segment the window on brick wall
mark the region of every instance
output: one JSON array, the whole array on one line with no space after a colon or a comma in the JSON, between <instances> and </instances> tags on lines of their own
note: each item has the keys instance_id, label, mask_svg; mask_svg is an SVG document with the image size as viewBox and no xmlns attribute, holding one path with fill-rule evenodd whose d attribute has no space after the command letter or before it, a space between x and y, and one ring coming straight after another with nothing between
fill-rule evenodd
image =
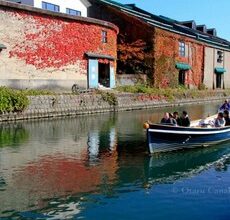
<instances>
[{"instance_id":1,"label":"window on brick wall","mask_svg":"<svg viewBox=\"0 0 230 220\"><path fill-rule=\"evenodd\" d=\"M70 15L81 16L81 11L76 10L68 8L66 8L66 13Z\"/></svg>"},{"instance_id":2,"label":"window on brick wall","mask_svg":"<svg viewBox=\"0 0 230 220\"><path fill-rule=\"evenodd\" d=\"M185 47L185 43L183 42L179 42L179 56L184 57L185 57L185 52L186 54Z\"/></svg>"},{"instance_id":3,"label":"window on brick wall","mask_svg":"<svg viewBox=\"0 0 230 220\"><path fill-rule=\"evenodd\" d=\"M217 53L217 61L218 63L222 63L224 58L224 54L223 51L218 50Z\"/></svg>"},{"instance_id":4,"label":"window on brick wall","mask_svg":"<svg viewBox=\"0 0 230 220\"><path fill-rule=\"evenodd\" d=\"M42 2L42 9L45 9L50 11L59 12L60 11L60 7L57 5L46 2Z\"/></svg>"},{"instance_id":5,"label":"window on brick wall","mask_svg":"<svg viewBox=\"0 0 230 220\"><path fill-rule=\"evenodd\" d=\"M103 43L107 43L108 39L107 38L107 31L104 31L103 29L102 34L102 41Z\"/></svg>"}]
</instances>

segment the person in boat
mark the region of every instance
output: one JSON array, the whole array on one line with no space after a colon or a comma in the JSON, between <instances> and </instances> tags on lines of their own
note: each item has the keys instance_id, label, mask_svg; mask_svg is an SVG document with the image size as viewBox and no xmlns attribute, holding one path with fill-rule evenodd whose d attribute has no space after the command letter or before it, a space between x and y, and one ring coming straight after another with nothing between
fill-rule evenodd
<instances>
[{"instance_id":1,"label":"person in boat","mask_svg":"<svg viewBox=\"0 0 230 220\"><path fill-rule=\"evenodd\" d=\"M223 114L224 114L225 124L225 126L230 126L230 120L229 115L229 111L225 110Z\"/></svg>"},{"instance_id":2,"label":"person in boat","mask_svg":"<svg viewBox=\"0 0 230 220\"><path fill-rule=\"evenodd\" d=\"M181 126L181 120L179 116L179 114L176 110L173 114L173 117L176 121L178 126Z\"/></svg>"},{"instance_id":3,"label":"person in boat","mask_svg":"<svg viewBox=\"0 0 230 220\"><path fill-rule=\"evenodd\" d=\"M179 126L188 127L190 126L190 120L188 116L188 114L185 110L184 112L183 110L182 115L180 118L180 121L181 125Z\"/></svg>"},{"instance_id":4,"label":"person in boat","mask_svg":"<svg viewBox=\"0 0 230 220\"><path fill-rule=\"evenodd\" d=\"M230 104L228 100L226 99L219 109L219 111L224 112L225 110L230 111Z\"/></svg>"},{"instance_id":5,"label":"person in boat","mask_svg":"<svg viewBox=\"0 0 230 220\"><path fill-rule=\"evenodd\" d=\"M219 112L217 118L215 119L214 126L217 127L224 127L225 125L225 121L224 114L221 112Z\"/></svg>"},{"instance_id":6,"label":"person in boat","mask_svg":"<svg viewBox=\"0 0 230 220\"><path fill-rule=\"evenodd\" d=\"M169 116L173 125L176 126L177 126L177 122L172 113L169 113Z\"/></svg>"},{"instance_id":7,"label":"person in boat","mask_svg":"<svg viewBox=\"0 0 230 220\"><path fill-rule=\"evenodd\" d=\"M164 116L161 120L161 124L172 125L174 125L172 119L171 117L170 119L170 115L167 111L166 113L165 111Z\"/></svg>"}]
</instances>

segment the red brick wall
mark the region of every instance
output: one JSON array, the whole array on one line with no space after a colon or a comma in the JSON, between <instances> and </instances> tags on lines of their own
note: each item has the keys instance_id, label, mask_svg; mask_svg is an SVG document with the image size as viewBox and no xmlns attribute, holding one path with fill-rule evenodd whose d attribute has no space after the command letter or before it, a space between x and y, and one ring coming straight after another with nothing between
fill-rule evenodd
<instances>
[{"instance_id":1,"label":"red brick wall","mask_svg":"<svg viewBox=\"0 0 230 220\"><path fill-rule=\"evenodd\" d=\"M203 75L204 57L204 46L198 43L191 38L172 33L156 28L155 31L154 54L155 60L155 68L154 75L155 85L158 87L169 87L167 86L173 87L177 86L178 82L178 71L175 67L176 62L183 62L188 64L193 68L186 72L186 85L195 86L199 86L202 82ZM182 41L190 48L187 57L179 57L179 41Z\"/></svg>"}]
</instances>

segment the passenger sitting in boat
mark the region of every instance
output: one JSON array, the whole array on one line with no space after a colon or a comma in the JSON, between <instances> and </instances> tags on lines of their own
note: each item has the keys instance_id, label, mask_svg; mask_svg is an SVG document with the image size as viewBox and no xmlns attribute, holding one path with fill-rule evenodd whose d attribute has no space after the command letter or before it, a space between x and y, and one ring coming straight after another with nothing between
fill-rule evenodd
<instances>
[{"instance_id":1,"label":"passenger sitting in boat","mask_svg":"<svg viewBox=\"0 0 230 220\"><path fill-rule=\"evenodd\" d=\"M224 127L225 125L225 121L224 116L222 112L220 112L215 120L214 125L216 127Z\"/></svg>"},{"instance_id":2,"label":"passenger sitting in boat","mask_svg":"<svg viewBox=\"0 0 230 220\"><path fill-rule=\"evenodd\" d=\"M177 124L177 125L181 126L181 120L179 116L179 113L178 112L174 112L173 114L173 118L176 120Z\"/></svg>"},{"instance_id":3,"label":"passenger sitting in boat","mask_svg":"<svg viewBox=\"0 0 230 220\"><path fill-rule=\"evenodd\" d=\"M219 111L223 111L222 112L226 110L229 111L230 111L230 104L228 100L226 99L222 105L219 109Z\"/></svg>"},{"instance_id":4,"label":"passenger sitting in boat","mask_svg":"<svg viewBox=\"0 0 230 220\"><path fill-rule=\"evenodd\" d=\"M165 111L164 116L161 120L161 124L173 125L172 117L171 119L170 116L168 112L166 112Z\"/></svg>"},{"instance_id":5,"label":"passenger sitting in boat","mask_svg":"<svg viewBox=\"0 0 230 220\"><path fill-rule=\"evenodd\" d=\"M225 126L230 126L230 120L229 115L229 111L225 110L223 114L224 114L225 124Z\"/></svg>"},{"instance_id":6,"label":"passenger sitting in boat","mask_svg":"<svg viewBox=\"0 0 230 220\"><path fill-rule=\"evenodd\" d=\"M183 110L182 115L180 119L180 120L181 125L179 126L188 127L190 126L190 120L186 111L184 111Z\"/></svg>"},{"instance_id":7,"label":"passenger sitting in boat","mask_svg":"<svg viewBox=\"0 0 230 220\"><path fill-rule=\"evenodd\" d=\"M177 126L177 122L172 113L169 113L169 116L173 125Z\"/></svg>"}]
</instances>

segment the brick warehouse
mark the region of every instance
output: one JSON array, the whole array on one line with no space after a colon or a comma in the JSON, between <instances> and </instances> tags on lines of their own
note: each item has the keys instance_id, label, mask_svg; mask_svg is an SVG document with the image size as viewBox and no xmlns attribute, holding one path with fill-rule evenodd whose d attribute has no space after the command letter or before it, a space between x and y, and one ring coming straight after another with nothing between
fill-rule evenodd
<instances>
[{"instance_id":1,"label":"brick warehouse","mask_svg":"<svg viewBox=\"0 0 230 220\"><path fill-rule=\"evenodd\" d=\"M111 23L94 19L52 12L32 7L8 2L0 0L0 85L8 86L16 88L62 89L69 90L74 83L84 88L91 88L98 87L98 82L107 87L114 87L115 83L117 39L118 28Z\"/></svg>"},{"instance_id":2,"label":"brick warehouse","mask_svg":"<svg viewBox=\"0 0 230 220\"><path fill-rule=\"evenodd\" d=\"M90 0L91 6L89 10L89 16L111 22L118 26L120 30L118 37L118 74L117 78L123 78L138 75L136 73L147 75L153 85L157 87L175 87L181 84L190 88L202 86L204 85L209 88L230 88L230 61L230 42L216 36L216 29L207 29L205 25L198 25L193 21L181 22L162 16L156 16L137 7L133 4L121 4L114 1L106 0ZM131 83L124 80L125 83Z\"/></svg>"}]
</instances>

